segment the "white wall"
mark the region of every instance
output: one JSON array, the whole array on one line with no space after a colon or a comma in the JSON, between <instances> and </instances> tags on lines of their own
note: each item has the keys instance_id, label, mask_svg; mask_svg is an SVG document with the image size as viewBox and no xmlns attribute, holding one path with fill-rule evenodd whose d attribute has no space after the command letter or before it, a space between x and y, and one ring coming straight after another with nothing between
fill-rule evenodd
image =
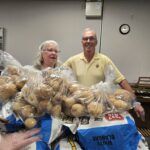
<instances>
[{"instance_id":1,"label":"white wall","mask_svg":"<svg viewBox=\"0 0 150 150\"><path fill-rule=\"evenodd\" d=\"M81 44L81 34L84 28L89 26L95 29L97 33L99 39L100 33L101 20L87 20L85 17L84 0L26 0L8 0L6 1L1 1L0 6L0 26L6 28L6 47L5 49L24 65L28 64L32 64L32 61L38 49L38 47L42 41L50 39L56 40L59 44L62 51L60 55L62 61L66 60L70 56L82 51ZM102 31L101 48L101 52L106 54L111 57L117 66L130 82L136 81L139 76L150 76L150 52L149 48L150 42L150 16L149 18L150 10L150 4L149 0L104 0L104 11ZM121 35L119 32L119 26L124 23L128 23L131 28L131 32L127 35Z\"/></svg>"},{"instance_id":2,"label":"white wall","mask_svg":"<svg viewBox=\"0 0 150 150\"><path fill-rule=\"evenodd\" d=\"M37 52L39 44L42 42L49 39L56 40L59 44L62 52L60 55L60 59L63 61L72 55L82 51L81 42L81 35L84 28L89 26L93 28L97 31L98 35L100 35L100 25L101 19L95 20L86 20L85 13L85 0L69 1L62 0L64 1L58 0L32 0L28 1L22 0L10 0L8 1L1 1L0 8L0 25L6 29L6 44L5 48L7 52L11 53L16 59L20 61L23 65L28 64L32 64L32 61Z\"/></svg>"},{"instance_id":3,"label":"white wall","mask_svg":"<svg viewBox=\"0 0 150 150\"><path fill-rule=\"evenodd\" d=\"M106 54L109 55L121 71L126 77L130 82L135 82L137 81L139 76L150 76L150 1L148 0L112 0L105 0L104 7L104 12L102 36L102 46L101 44L102 49L101 51ZM131 28L131 32L129 34L125 35L121 35L119 32L119 26L124 23L125 23L129 24Z\"/></svg>"}]
</instances>

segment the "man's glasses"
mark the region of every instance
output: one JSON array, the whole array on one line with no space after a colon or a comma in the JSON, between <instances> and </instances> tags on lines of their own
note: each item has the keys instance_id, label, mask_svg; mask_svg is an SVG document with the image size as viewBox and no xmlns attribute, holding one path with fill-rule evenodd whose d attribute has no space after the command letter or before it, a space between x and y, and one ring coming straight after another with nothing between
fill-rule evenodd
<instances>
[{"instance_id":1,"label":"man's glasses","mask_svg":"<svg viewBox=\"0 0 150 150\"><path fill-rule=\"evenodd\" d=\"M83 37L82 40L85 41L89 41L87 40L92 41L96 40L97 39L93 36L89 36L91 37Z\"/></svg>"}]
</instances>

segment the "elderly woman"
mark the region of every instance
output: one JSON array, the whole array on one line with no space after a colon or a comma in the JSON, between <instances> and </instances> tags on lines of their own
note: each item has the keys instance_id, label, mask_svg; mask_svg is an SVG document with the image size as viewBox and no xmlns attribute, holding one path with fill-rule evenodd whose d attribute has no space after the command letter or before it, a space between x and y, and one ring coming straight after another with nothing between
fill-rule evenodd
<instances>
[{"instance_id":1,"label":"elderly woman","mask_svg":"<svg viewBox=\"0 0 150 150\"><path fill-rule=\"evenodd\" d=\"M58 43L56 41L52 40L49 40L45 41L40 44L38 53L33 65L34 66L28 66L30 65L24 66L25 71L27 68L27 74L28 72L32 74L32 70L34 72L38 72L45 69L49 67L54 68L61 65L61 63L58 58L58 53L60 52ZM50 117L46 115L47 116L43 116L44 119L48 121L48 125L50 124L48 120L50 120ZM47 129L47 132L49 132L48 128L41 128L41 132L43 132L43 130ZM35 145L35 143L33 143L32 142L31 147ZM46 123L45 126L47 125ZM46 148L48 149L47 146ZM47 135L48 137L48 134ZM41 142L42 144L42 141Z\"/></svg>"},{"instance_id":2,"label":"elderly woman","mask_svg":"<svg viewBox=\"0 0 150 150\"><path fill-rule=\"evenodd\" d=\"M39 51L38 55L34 64L34 68L38 69L39 70L46 69L44 68L50 67L55 68L56 66L60 66L61 63L60 62L58 59L58 53L60 52L59 47L57 42L52 40L47 40L49 41L44 41L39 47Z\"/></svg>"},{"instance_id":3,"label":"elderly woman","mask_svg":"<svg viewBox=\"0 0 150 150\"><path fill-rule=\"evenodd\" d=\"M59 66L60 66L60 61L58 61L58 54L60 51L59 52L59 47L57 42L52 40L47 40L49 41L44 41L39 47L39 52L35 62L33 66L24 66L25 69L38 70L42 70L48 67L56 68L54 67ZM32 129L34 130L23 132L16 132L11 134L7 134L3 136L3 135L0 134L0 146L2 150L4 149L5 150L18 150L25 147L26 150L26 146L29 146L28 148L29 150L31 146L29 145L35 145L35 141L36 142L40 140L40 138L37 134L37 136L33 136L41 131L38 129Z\"/></svg>"}]
</instances>

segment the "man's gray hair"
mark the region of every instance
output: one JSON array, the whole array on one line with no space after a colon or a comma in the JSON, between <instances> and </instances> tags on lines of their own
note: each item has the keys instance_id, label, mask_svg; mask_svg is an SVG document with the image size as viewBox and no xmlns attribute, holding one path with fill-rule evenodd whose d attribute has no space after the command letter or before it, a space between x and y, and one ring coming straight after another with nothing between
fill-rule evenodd
<instances>
[{"instance_id":1,"label":"man's gray hair","mask_svg":"<svg viewBox=\"0 0 150 150\"><path fill-rule=\"evenodd\" d=\"M94 30L91 28L88 27L84 29L82 34L82 38L84 33L89 31L94 33L94 35L97 42L97 36L95 30Z\"/></svg>"}]
</instances>

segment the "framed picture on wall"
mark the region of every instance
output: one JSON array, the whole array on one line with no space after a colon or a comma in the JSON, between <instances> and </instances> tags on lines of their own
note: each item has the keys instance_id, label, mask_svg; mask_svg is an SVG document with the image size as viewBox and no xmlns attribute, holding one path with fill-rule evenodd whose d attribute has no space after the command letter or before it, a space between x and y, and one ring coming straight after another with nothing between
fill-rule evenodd
<instances>
[{"instance_id":1,"label":"framed picture on wall","mask_svg":"<svg viewBox=\"0 0 150 150\"><path fill-rule=\"evenodd\" d=\"M0 74L1 72L4 68L3 62L4 64L4 55L3 57L4 50L4 28L2 27L0 27Z\"/></svg>"},{"instance_id":2,"label":"framed picture on wall","mask_svg":"<svg viewBox=\"0 0 150 150\"><path fill-rule=\"evenodd\" d=\"M4 50L4 28L2 27L0 27L0 50Z\"/></svg>"}]
</instances>

